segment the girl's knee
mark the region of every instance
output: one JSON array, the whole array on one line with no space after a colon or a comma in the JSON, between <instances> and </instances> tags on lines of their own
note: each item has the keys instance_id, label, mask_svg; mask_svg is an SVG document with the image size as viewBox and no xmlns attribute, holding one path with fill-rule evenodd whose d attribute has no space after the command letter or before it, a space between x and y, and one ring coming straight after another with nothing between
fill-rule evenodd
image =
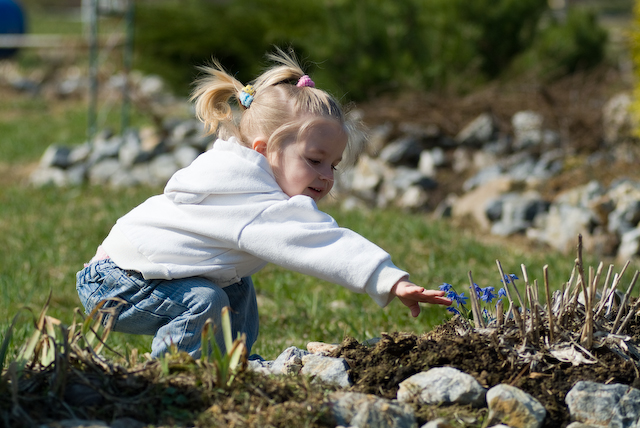
<instances>
[{"instance_id":1,"label":"girl's knee","mask_svg":"<svg viewBox=\"0 0 640 428\"><path fill-rule=\"evenodd\" d=\"M192 287L186 297L186 303L192 313L205 315L206 317L219 318L224 307L230 306L230 302L228 297L224 290L206 279L198 278L203 282Z\"/></svg>"}]
</instances>

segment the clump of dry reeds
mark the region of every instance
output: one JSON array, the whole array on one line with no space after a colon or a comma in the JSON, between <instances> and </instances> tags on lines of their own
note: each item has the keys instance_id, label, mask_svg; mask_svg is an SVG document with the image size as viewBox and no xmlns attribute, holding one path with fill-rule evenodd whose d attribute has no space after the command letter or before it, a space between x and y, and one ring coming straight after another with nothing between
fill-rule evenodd
<instances>
[{"instance_id":1,"label":"clump of dry reeds","mask_svg":"<svg viewBox=\"0 0 640 428\"><path fill-rule=\"evenodd\" d=\"M626 334L630 325L637 315L640 304L640 300L631 297L639 272L635 272L633 278L624 291L621 280L630 263L626 263L620 272L614 273L614 266L610 265L603 279L603 265L602 261L595 270L591 266L585 274L582 255L582 237L579 236L575 263L569 279L560 289L551 294L548 278L547 266L543 267L544 302L541 304L540 285L536 279L531 283L525 264L521 265L524 284L524 300L515 281L509 281L499 260L495 261L504 286L508 307L505 314L500 301L493 316L486 317L487 312L481 313L479 297L470 271L469 280L471 285L470 302L474 329L463 316L456 318L468 328L483 334L488 334L502 349L509 348L518 354L519 359L534 365L547 353L559 360L577 365L595 363L597 359L592 352L596 348L606 347L624 359L640 366L640 346L632 335Z\"/></svg>"}]
</instances>

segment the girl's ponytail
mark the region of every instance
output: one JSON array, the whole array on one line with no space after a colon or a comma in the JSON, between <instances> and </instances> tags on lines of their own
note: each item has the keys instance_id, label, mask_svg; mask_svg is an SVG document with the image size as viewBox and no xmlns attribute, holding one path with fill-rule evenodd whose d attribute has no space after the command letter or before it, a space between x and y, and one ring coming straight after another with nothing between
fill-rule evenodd
<instances>
[{"instance_id":1,"label":"girl's ponytail","mask_svg":"<svg viewBox=\"0 0 640 428\"><path fill-rule=\"evenodd\" d=\"M195 114L198 119L204 123L206 134L209 135L215 133L221 123L229 122L233 122L233 113L229 101L232 95L239 99L243 86L240 82L224 70L220 64L214 60L211 66L198 67L207 75L195 81L196 86L191 95L190 100L195 102Z\"/></svg>"}]
</instances>

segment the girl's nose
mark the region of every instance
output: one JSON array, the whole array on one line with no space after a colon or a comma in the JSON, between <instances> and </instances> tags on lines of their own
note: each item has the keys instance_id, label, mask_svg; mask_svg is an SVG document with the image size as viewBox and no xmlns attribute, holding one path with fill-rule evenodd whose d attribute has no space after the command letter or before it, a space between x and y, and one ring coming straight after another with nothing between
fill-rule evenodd
<instances>
[{"instance_id":1,"label":"girl's nose","mask_svg":"<svg viewBox=\"0 0 640 428\"><path fill-rule=\"evenodd\" d=\"M328 167L324 167L319 170L320 178L327 181L334 181L334 172L333 168L330 164Z\"/></svg>"}]
</instances>

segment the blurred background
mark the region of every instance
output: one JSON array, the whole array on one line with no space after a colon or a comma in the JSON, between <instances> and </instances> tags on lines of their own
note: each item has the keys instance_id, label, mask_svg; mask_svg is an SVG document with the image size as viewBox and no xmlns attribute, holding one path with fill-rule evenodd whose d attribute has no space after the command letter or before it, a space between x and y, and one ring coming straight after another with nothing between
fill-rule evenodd
<instances>
[{"instance_id":1,"label":"blurred background","mask_svg":"<svg viewBox=\"0 0 640 428\"><path fill-rule=\"evenodd\" d=\"M180 1L106 0L2 0L1 33L22 33L32 36L15 44L24 46L22 52L4 48L2 55L17 54L19 61L26 61L34 52L46 47L49 55L60 49L58 63L77 63L80 46L86 48L97 25L101 55L130 42L134 51L131 66L144 72L158 74L177 94L186 94L195 74L194 68L214 56L245 81L254 77L264 65L260 60L274 45L292 47L301 58L318 63L313 74L322 86L338 93L347 93L350 99L363 100L388 91L417 90L465 92L494 79L530 75L551 79L595 66L606 60L616 61L625 47L625 31L630 28L633 0L533 0L511 1L413 0L360 2L353 0L313 0L302 2L283 0L184 0Z\"/></svg>"}]
</instances>

